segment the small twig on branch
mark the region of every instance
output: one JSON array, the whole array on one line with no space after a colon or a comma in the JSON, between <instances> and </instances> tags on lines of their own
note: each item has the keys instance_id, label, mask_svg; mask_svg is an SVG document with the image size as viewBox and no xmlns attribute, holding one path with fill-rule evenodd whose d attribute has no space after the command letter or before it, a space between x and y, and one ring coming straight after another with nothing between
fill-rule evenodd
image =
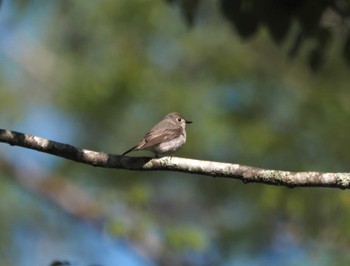
<instances>
[{"instance_id":1,"label":"small twig on branch","mask_svg":"<svg viewBox=\"0 0 350 266\"><path fill-rule=\"evenodd\" d=\"M329 187L345 189L350 188L350 173L333 173L311 172L295 172L275 170L271 170L235 164L198 160L174 157L153 158L147 157L133 157L110 154L82 149L73 146L18 132L0 129L0 141L11 145L23 147L54 155L78 162L98 167L146 171L154 170L173 171L203 175L215 177L221 177L238 179L246 183L260 183L274 185L280 185L290 187Z\"/></svg>"}]
</instances>

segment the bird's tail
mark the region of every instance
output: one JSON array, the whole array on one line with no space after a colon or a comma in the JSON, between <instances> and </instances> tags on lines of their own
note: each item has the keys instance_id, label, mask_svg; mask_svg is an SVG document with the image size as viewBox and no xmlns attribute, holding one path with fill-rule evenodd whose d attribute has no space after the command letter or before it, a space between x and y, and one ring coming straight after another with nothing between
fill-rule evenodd
<instances>
[{"instance_id":1,"label":"bird's tail","mask_svg":"<svg viewBox=\"0 0 350 266\"><path fill-rule=\"evenodd\" d=\"M137 145L133 147L122 154L122 156L123 156L134 150L136 147L137 149Z\"/></svg>"}]
</instances>

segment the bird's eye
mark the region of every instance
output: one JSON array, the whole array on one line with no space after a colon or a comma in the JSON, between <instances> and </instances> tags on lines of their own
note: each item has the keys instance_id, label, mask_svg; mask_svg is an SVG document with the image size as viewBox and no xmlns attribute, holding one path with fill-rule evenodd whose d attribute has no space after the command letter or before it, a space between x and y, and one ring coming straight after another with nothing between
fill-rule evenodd
<instances>
[{"instance_id":1,"label":"bird's eye","mask_svg":"<svg viewBox=\"0 0 350 266\"><path fill-rule=\"evenodd\" d=\"M177 119L179 123L180 122L183 120L180 118Z\"/></svg>"}]
</instances>

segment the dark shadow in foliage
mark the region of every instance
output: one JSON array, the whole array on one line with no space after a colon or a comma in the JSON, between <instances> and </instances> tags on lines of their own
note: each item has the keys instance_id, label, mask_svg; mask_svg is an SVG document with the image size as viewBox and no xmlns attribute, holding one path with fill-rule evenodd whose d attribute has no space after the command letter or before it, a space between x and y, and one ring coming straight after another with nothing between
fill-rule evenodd
<instances>
[{"instance_id":1,"label":"dark shadow in foliage","mask_svg":"<svg viewBox=\"0 0 350 266\"><path fill-rule=\"evenodd\" d=\"M258 16L259 18L259 11L255 5L250 1L235 1L225 0L221 2L221 6L223 14L231 23L235 28L240 36L244 38L250 37L256 33L259 27L260 22Z\"/></svg>"},{"instance_id":2,"label":"dark shadow in foliage","mask_svg":"<svg viewBox=\"0 0 350 266\"><path fill-rule=\"evenodd\" d=\"M176 2L177 2L180 7L182 14L186 22L187 26L192 27L194 24L195 17L199 2L201 1L199 0L166 0L171 3Z\"/></svg>"},{"instance_id":3,"label":"dark shadow in foliage","mask_svg":"<svg viewBox=\"0 0 350 266\"><path fill-rule=\"evenodd\" d=\"M71 264L67 261L60 261L56 260L54 261L49 265L52 266L70 266L73 264Z\"/></svg>"},{"instance_id":4,"label":"dark shadow in foliage","mask_svg":"<svg viewBox=\"0 0 350 266\"><path fill-rule=\"evenodd\" d=\"M52 262L49 266L73 266L73 264L69 263L71 262L65 261L60 261L56 260ZM90 266L101 266L103 265L94 264L92 265L87 265Z\"/></svg>"},{"instance_id":5,"label":"dark shadow in foliage","mask_svg":"<svg viewBox=\"0 0 350 266\"><path fill-rule=\"evenodd\" d=\"M349 33L345 42L344 47L344 52L343 52L344 54L343 55L346 59L349 65L350 65L350 33Z\"/></svg>"},{"instance_id":6,"label":"dark shadow in foliage","mask_svg":"<svg viewBox=\"0 0 350 266\"><path fill-rule=\"evenodd\" d=\"M297 56L303 44L306 40L310 40L315 44L310 50L308 56L308 64L311 69L316 71L324 64L326 55L332 35L332 29L322 25L322 19L325 12L331 11L333 16L337 18L341 23L338 27L346 26L346 21L350 16L350 1L330 0L321 0L317 1L311 0L219 0L222 14L231 24L237 33L244 39L253 37L258 31L261 26L266 27L275 43L280 44L284 41L290 32L291 27L293 23L297 23L301 29L292 36L292 43L289 50L288 56L292 58ZM169 2L177 2L180 7L188 25L191 26L195 19L196 10L199 5L199 0L166 0ZM350 64L350 35L345 42L343 54L345 60Z\"/></svg>"}]
</instances>

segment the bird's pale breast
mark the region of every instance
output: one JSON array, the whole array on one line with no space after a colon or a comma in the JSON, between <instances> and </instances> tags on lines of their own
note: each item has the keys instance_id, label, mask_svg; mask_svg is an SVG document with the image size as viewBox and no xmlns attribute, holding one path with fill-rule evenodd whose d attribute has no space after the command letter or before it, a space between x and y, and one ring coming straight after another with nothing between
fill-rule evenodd
<instances>
[{"instance_id":1,"label":"bird's pale breast","mask_svg":"<svg viewBox=\"0 0 350 266\"><path fill-rule=\"evenodd\" d=\"M181 134L180 136L169 141L163 142L159 144L152 147L152 149L155 153L159 154L163 154L170 153L177 151L179 149L185 144L186 140L186 136L185 134Z\"/></svg>"}]
</instances>

